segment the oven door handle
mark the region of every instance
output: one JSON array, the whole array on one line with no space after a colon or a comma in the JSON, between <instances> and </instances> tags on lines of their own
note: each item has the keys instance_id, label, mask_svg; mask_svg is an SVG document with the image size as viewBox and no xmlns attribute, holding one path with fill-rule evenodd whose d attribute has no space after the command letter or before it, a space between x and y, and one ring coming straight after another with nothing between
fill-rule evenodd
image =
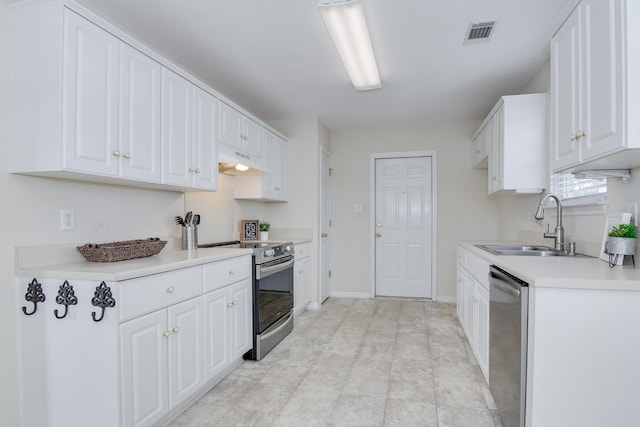
<instances>
[{"instance_id":1,"label":"oven door handle","mask_svg":"<svg viewBox=\"0 0 640 427\"><path fill-rule=\"evenodd\" d=\"M281 324L275 329L263 335L259 335L261 340L265 340L272 336L276 334L281 330L286 327L289 320L293 315L293 311L290 311L289 313L283 316L280 320Z\"/></svg>"},{"instance_id":2,"label":"oven door handle","mask_svg":"<svg viewBox=\"0 0 640 427\"><path fill-rule=\"evenodd\" d=\"M256 269L256 279L261 279L289 268L292 268L294 261L293 259L289 260L289 261L271 266L265 267L258 266Z\"/></svg>"}]
</instances>

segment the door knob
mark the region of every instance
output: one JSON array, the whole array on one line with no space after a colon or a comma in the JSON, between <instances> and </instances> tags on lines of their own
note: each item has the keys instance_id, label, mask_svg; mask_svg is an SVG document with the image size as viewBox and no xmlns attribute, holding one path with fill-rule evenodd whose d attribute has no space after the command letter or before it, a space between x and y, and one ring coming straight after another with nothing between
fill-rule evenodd
<instances>
[{"instance_id":1,"label":"door knob","mask_svg":"<svg viewBox=\"0 0 640 427\"><path fill-rule=\"evenodd\" d=\"M376 233L376 238L378 238L382 237L382 234L380 233Z\"/></svg>"}]
</instances>

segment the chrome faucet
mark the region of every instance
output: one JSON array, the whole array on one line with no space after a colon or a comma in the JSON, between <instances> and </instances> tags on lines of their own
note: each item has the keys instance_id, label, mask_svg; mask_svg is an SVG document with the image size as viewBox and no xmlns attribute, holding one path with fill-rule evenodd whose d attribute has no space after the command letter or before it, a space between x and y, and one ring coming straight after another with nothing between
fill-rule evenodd
<instances>
[{"instance_id":1,"label":"chrome faucet","mask_svg":"<svg viewBox=\"0 0 640 427\"><path fill-rule=\"evenodd\" d=\"M540 200L537 210L535 214L535 219L540 220L544 219L544 205L549 198L553 198L556 202L557 206L557 223L555 229L555 233L549 233L549 225L548 222L544 234L544 238L555 238L554 250L563 251L565 246L564 239L564 230L562 226L562 205L559 197L554 194L549 193Z\"/></svg>"}]
</instances>

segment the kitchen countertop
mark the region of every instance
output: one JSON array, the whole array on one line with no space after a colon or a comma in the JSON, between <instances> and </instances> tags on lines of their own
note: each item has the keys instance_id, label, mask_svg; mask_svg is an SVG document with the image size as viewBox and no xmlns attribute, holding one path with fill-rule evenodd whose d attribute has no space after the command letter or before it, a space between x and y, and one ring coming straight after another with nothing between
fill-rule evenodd
<instances>
[{"instance_id":1,"label":"kitchen countertop","mask_svg":"<svg viewBox=\"0 0 640 427\"><path fill-rule=\"evenodd\" d=\"M634 269L632 265L617 266L611 269L606 262L598 258L592 257L565 257L559 256L547 257L494 255L474 245L481 244L524 244L520 242L462 241L457 243L468 251L505 270L536 287L600 290L635 291L640 292L640 268Z\"/></svg>"},{"instance_id":2,"label":"kitchen countertop","mask_svg":"<svg viewBox=\"0 0 640 427\"><path fill-rule=\"evenodd\" d=\"M190 267L246 255L252 255L252 249L222 248L201 248L190 251L165 249L157 255L143 258L114 262L90 262L84 259L75 249L75 245L63 245L63 246L19 247L15 248L15 276L35 276L51 278L83 280L120 281L164 272L177 269Z\"/></svg>"}]
</instances>

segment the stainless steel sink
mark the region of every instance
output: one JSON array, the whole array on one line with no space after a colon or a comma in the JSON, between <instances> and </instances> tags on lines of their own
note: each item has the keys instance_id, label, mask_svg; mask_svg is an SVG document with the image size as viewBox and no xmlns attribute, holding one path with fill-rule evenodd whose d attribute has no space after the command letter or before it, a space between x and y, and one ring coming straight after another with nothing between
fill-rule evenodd
<instances>
[{"instance_id":1,"label":"stainless steel sink","mask_svg":"<svg viewBox=\"0 0 640 427\"><path fill-rule=\"evenodd\" d=\"M552 248L546 246L528 245L500 245L489 244L485 245L474 245L495 255L508 255L531 256L586 256L579 254L569 254L568 252L558 251Z\"/></svg>"}]
</instances>

